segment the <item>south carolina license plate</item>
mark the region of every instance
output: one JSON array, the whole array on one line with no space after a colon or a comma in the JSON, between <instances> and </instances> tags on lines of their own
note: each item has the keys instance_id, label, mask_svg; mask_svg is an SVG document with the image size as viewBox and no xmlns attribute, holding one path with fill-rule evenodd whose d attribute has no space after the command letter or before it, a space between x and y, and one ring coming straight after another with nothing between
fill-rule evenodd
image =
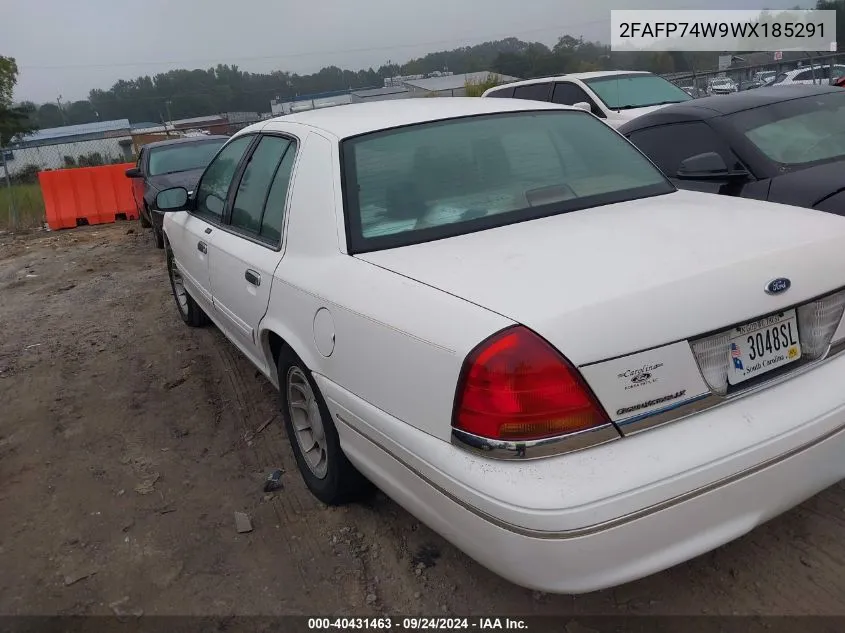
<instances>
[{"instance_id":1,"label":"south carolina license plate","mask_svg":"<svg viewBox=\"0 0 845 633\"><path fill-rule=\"evenodd\" d=\"M729 344L729 363L728 380L730 385L736 385L799 359L801 355L796 312L795 309L774 315L734 328Z\"/></svg>"}]
</instances>

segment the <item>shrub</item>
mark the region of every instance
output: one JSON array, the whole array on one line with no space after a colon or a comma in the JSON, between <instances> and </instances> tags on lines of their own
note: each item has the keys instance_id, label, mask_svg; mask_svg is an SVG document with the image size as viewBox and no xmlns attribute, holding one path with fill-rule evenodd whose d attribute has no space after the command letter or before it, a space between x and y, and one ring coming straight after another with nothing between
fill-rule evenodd
<instances>
[{"instance_id":1,"label":"shrub","mask_svg":"<svg viewBox=\"0 0 845 633\"><path fill-rule=\"evenodd\" d=\"M490 73L484 80L468 80L465 84L466 97L479 97L487 90L503 83L498 75Z\"/></svg>"}]
</instances>

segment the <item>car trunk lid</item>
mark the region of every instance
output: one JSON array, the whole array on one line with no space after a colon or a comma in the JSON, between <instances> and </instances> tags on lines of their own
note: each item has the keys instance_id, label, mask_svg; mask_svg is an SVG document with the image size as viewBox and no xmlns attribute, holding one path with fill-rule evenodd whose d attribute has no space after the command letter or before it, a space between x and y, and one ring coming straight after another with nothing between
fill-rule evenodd
<instances>
[{"instance_id":1,"label":"car trunk lid","mask_svg":"<svg viewBox=\"0 0 845 633\"><path fill-rule=\"evenodd\" d=\"M578 366L696 337L793 306L845 285L845 220L836 216L782 205L680 191L670 194L558 215L417 245L356 255L361 259L442 290L526 325L547 339ZM763 291L766 284L777 277L791 280L790 290L773 296Z\"/></svg>"}]
</instances>

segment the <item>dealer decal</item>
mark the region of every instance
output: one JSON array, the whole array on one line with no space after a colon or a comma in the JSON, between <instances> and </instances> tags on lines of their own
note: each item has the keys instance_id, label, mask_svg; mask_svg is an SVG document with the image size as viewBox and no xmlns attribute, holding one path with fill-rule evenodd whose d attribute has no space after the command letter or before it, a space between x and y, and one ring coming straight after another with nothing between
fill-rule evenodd
<instances>
[{"instance_id":1,"label":"dealer decal","mask_svg":"<svg viewBox=\"0 0 845 633\"><path fill-rule=\"evenodd\" d=\"M650 408L656 405L675 400L682 397L686 394L686 388L669 395L654 399L649 400L629 407L620 408L616 412L617 415L622 415L644 409Z\"/></svg>"}]
</instances>

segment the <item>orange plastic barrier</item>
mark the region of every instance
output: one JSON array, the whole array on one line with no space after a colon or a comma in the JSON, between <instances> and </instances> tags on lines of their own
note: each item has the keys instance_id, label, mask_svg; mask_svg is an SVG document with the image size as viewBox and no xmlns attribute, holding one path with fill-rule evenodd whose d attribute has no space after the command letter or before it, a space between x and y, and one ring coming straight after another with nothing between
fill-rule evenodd
<instances>
[{"instance_id":1,"label":"orange plastic barrier","mask_svg":"<svg viewBox=\"0 0 845 633\"><path fill-rule=\"evenodd\" d=\"M119 219L137 219L138 215L132 192L132 181L125 176L125 171L135 164L126 163L105 166L65 169L39 172L38 176L45 204L47 223L51 229L74 228L81 225L111 223Z\"/></svg>"}]
</instances>

